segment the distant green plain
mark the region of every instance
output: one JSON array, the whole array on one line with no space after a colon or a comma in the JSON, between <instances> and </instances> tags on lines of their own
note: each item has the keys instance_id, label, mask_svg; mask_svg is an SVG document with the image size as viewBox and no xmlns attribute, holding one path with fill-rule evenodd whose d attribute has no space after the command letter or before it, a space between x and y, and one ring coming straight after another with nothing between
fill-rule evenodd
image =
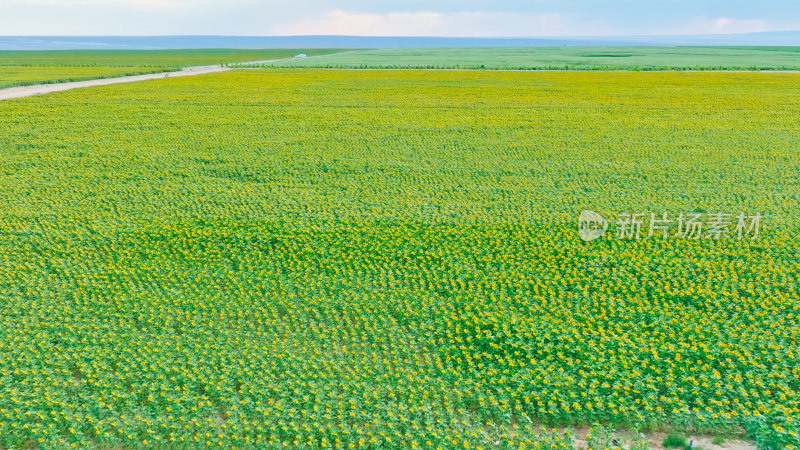
<instances>
[{"instance_id":1,"label":"distant green plain","mask_svg":"<svg viewBox=\"0 0 800 450\"><path fill-rule=\"evenodd\" d=\"M56 66L79 67L176 67L222 64L228 63L290 58L299 53L310 55L330 54L341 50L321 49L183 49L181 50L69 50L35 51L0 51L0 66Z\"/></svg>"},{"instance_id":2,"label":"distant green plain","mask_svg":"<svg viewBox=\"0 0 800 450\"><path fill-rule=\"evenodd\" d=\"M562 70L800 70L800 47L587 47L563 47L472 48L431 48L354 50L299 59L293 59L260 65L266 67L366 68L479 69Z\"/></svg>"}]
</instances>

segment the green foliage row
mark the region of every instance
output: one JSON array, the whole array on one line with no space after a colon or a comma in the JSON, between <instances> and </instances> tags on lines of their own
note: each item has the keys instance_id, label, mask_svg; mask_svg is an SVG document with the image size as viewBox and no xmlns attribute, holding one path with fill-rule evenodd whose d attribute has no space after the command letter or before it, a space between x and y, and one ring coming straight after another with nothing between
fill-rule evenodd
<instances>
[{"instance_id":1,"label":"green foliage row","mask_svg":"<svg viewBox=\"0 0 800 450\"><path fill-rule=\"evenodd\" d=\"M800 47L649 47L645 46L629 47L560 47L465 48L372 49L343 51L335 54L314 56L301 60L288 60L271 63L269 67L367 68L384 69L406 68L417 69L457 69L548 70L800 70Z\"/></svg>"},{"instance_id":2,"label":"green foliage row","mask_svg":"<svg viewBox=\"0 0 800 450\"><path fill-rule=\"evenodd\" d=\"M12 68L0 67L0 89L9 87L68 82L136 75L162 72L170 69L167 68L143 68L139 69L125 68L90 67L18 67Z\"/></svg>"}]
</instances>

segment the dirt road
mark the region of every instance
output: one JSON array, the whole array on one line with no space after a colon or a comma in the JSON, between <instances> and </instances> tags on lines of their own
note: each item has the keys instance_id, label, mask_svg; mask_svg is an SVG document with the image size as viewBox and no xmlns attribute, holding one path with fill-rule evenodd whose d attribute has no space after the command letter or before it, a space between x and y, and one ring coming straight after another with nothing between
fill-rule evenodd
<instances>
[{"instance_id":1,"label":"dirt road","mask_svg":"<svg viewBox=\"0 0 800 450\"><path fill-rule=\"evenodd\" d=\"M45 84L24 86L0 89L0 101L9 99L26 97L31 96L86 87L107 85L170 77L177 77L192 76L231 70L231 67L219 65L209 65L207 66L200 66L188 67L178 71L100 79L71 82ZM283 58L281 59L264 60L235 63L230 63L233 68L255 64L261 64L270 63L293 58Z\"/></svg>"},{"instance_id":2,"label":"dirt road","mask_svg":"<svg viewBox=\"0 0 800 450\"><path fill-rule=\"evenodd\" d=\"M229 68L218 65L200 66L191 67L178 71L110 78L71 82L36 85L24 86L0 89L0 100L4 100L31 96L79 88L140 81L154 79L169 77L179 77L199 75L230 70Z\"/></svg>"}]
</instances>

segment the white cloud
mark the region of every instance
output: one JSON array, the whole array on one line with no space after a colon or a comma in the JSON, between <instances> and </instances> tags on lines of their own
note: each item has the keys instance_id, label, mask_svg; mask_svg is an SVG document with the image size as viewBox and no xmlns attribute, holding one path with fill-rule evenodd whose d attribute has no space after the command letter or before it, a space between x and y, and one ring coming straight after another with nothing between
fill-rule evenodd
<instances>
[{"instance_id":1,"label":"white cloud","mask_svg":"<svg viewBox=\"0 0 800 450\"><path fill-rule=\"evenodd\" d=\"M682 31L683 34L732 34L770 31L774 29L766 20L758 19L738 19L725 17L713 18L700 17L691 21Z\"/></svg>"},{"instance_id":2,"label":"white cloud","mask_svg":"<svg viewBox=\"0 0 800 450\"><path fill-rule=\"evenodd\" d=\"M536 14L509 12L461 12L447 13L426 11L403 13L397 12L381 13L357 13L337 9L317 16L289 23L274 25L268 30L268 34L285 35L359 35L382 36L426 36L525 37L569 35L607 34L607 30L580 28L572 26L561 14L553 13Z\"/></svg>"},{"instance_id":3,"label":"white cloud","mask_svg":"<svg viewBox=\"0 0 800 450\"><path fill-rule=\"evenodd\" d=\"M0 35L152 35L197 34L242 35L305 35L442 36L507 37L609 36L640 34L712 34L799 29L797 14L775 12L776 8L759 8L759 16L752 17L736 8L719 6L715 12L693 13L696 8L677 7L653 13L644 8L623 8L630 0L619 0L620 5L600 8L595 0L576 0L572 3L559 0L533 2L548 9L535 11L532 2L484 0L462 0L465 9L458 13L456 0L378 0L371 2L366 11L358 9L356 0L150 0L0 0ZM505 10L492 11L500 3ZM769 3L787 0L761 0Z\"/></svg>"}]
</instances>

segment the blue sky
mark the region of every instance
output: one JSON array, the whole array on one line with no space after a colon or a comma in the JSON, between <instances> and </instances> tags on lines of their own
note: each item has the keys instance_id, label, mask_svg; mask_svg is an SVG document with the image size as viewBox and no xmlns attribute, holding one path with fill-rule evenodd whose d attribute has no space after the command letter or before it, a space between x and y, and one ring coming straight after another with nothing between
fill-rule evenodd
<instances>
[{"instance_id":1,"label":"blue sky","mask_svg":"<svg viewBox=\"0 0 800 450\"><path fill-rule=\"evenodd\" d=\"M718 34L766 31L800 30L800 3L796 0L533 0L522 1L454 0L356 1L352 0L0 0L0 35L285 35L318 34L382 36L474 36L487 37L608 36L666 34Z\"/></svg>"}]
</instances>

